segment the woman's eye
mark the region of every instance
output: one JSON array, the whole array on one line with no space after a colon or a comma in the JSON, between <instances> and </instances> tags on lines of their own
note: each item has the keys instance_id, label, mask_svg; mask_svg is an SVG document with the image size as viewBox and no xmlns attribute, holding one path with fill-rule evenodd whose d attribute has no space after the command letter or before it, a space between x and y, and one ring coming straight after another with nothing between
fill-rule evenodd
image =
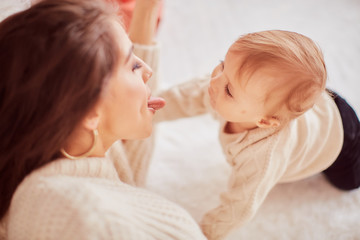
<instances>
[{"instance_id":1,"label":"woman's eye","mask_svg":"<svg viewBox=\"0 0 360 240\"><path fill-rule=\"evenodd\" d=\"M232 95L229 90L228 84L226 84L225 87L225 91L228 96L232 97Z\"/></svg>"},{"instance_id":2,"label":"woman's eye","mask_svg":"<svg viewBox=\"0 0 360 240\"><path fill-rule=\"evenodd\" d=\"M136 71L135 70L140 68L143 66L139 63L137 62L136 61L134 65L133 63L132 71Z\"/></svg>"}]
</instances>

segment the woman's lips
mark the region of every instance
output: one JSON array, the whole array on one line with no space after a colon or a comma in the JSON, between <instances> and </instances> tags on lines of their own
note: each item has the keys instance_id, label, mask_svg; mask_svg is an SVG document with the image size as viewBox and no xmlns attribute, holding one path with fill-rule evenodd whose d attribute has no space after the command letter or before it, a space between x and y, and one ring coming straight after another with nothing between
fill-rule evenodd
<instances>
[{"instance_id":1,"label":"woman's lips","mask_svg":"<svg viewBox=\"0 0 360 240\"><path fill-rule=\"evenodd\" d=\"M164 107L166 103L164 99L159 97L150 97L148 100L148 109L154 112L157 110L158 110Z\"/></svg>"}]
</instances>

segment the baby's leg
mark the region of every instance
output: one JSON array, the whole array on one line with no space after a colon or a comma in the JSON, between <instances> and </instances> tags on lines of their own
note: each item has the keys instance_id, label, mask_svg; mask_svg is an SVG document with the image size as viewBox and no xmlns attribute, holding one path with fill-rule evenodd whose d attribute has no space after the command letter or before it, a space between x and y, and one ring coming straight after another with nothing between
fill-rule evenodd
<instances>
[{"instance_id":1,"label":"baby's leg","mask_svg":"<svg viewBox=\"0 0 360 240\"><path fill-rule=\"evenodd\" d=\"M324 172L325 175L330 182L331 183L338 188L344 190L351 190L360 187L360 125L359 120L355 112L349 104L342 98L338 94L331 92L334 96L334 100L339 110L342 119L344 131L344 141L342 149L338 157L334 163L327 169Z\"/></svg>"}]
</instances>

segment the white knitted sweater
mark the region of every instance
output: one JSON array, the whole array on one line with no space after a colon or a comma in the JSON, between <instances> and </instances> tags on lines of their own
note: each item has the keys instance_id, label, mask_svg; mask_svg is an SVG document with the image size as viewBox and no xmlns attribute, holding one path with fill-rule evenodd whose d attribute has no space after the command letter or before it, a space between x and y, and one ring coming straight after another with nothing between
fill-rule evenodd
<instances>
[{"instance_id":1,"label":"white knitted sweater","mask_svg":"<svg viewBox=\"0 0 360 240\"><path fill-rule=\"evenodd\" d=\"M78 240L87 239L101 240L122 239L127 240L160 239L166 240L173 239L185 240L198 239L205 239L198 225L188 213L177 205L147 191L130 185L144 185L146 175L153 147L153 136L145 140L116 142L107 153L107 158L86 158L78 160L59 159L46 165L27 176L18 187L12 199L10 208L6 216L0 223L0 239L17 240L29 240L74 239ZM150 88L155 89L157 80L158 46L147 46L135 45L135 54L144 60L153 70L153 76L149 82Z\"/></svg>"},{"instance_id":2,"label":"white knitted sweater","mask_svg":"<svg viewBox=\"0 0 360 240\"><path fill-rule=\"evenodd\" d=\"M79 160L59 159L34 172L21 183L13 197L9 213L7 225L8 240L34 239L38 240L45 239L74 239L78 240L85 239L102 239L106 240L117 239L131 240L152 239L161 239L165 240L174 239L205 239L202 234L197 224L185 210L170 202L145 190L131 186L120 181L112 161L107 158L87 158Z\"/></svg>"},{"instance_id":3,"label":"white knitted sweater","mask_svg":"<svg viewBox=\"0 0 360 240\"><path fill-rule=\"evenodd\" d=\"M252 218L272 188L279 183L293 181L305 178L320 172L330 166L336 159L341 149L343 142L343 132L342 121L337 106L331 97L325 91L313 108L284 127L280 129L273 128L269 129L256 128L256 129L236 134L226 134L224 129L227 122L216 114L211 107L208 92L209 76L184 83L165 91L159 94L167 100L167 107L156 116L156 121L162 121L197 115L210 112L220 121L219 139L227 161L232 168L232 172L229 178L228 188L221 196L221 205L207 212L201 222L202 230L209 239L223 239L231 230L244 224Z\"/></svg>"}]
</instances>

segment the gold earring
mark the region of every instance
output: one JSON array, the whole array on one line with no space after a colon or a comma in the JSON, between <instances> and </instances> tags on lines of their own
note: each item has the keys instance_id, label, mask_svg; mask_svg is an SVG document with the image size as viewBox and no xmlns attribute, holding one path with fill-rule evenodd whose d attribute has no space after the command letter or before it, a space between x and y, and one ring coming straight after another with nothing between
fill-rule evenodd
<instances>
[{"instance_id":1,"label":"gold earring","mask_svg":"<svg viewBox=\"0 0 360 240\"><path fill-rule=\"evenodd\" d=\"M90 155L93 150L94 149L97 142L98 135L98 131L99 130L95 129L93 131L93 139L94 137L93 143L91 147L88 151L81 155L77 156L73 156L69 154L62 148L61 147L60 151L65 157L70 159L72 160L81 159L79 158L84 158Z\"/></svg>"}]
</instances>

